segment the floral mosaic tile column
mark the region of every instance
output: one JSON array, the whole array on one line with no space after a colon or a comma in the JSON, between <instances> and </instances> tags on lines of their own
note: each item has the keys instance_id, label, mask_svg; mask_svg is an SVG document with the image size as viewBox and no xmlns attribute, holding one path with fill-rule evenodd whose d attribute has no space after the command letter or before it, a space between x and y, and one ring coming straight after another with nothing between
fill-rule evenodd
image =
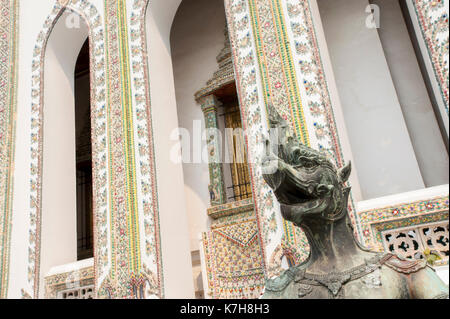
<instances>
[{"instance_id":1,"label":"floral mosaic tile column","mask_svg":"<svg viewBox=\"0 0 450 319\"><path fill-rule=\"evenodd\" d=\"M0 190L0 288L0 298L6 298L8 285L10 244L11 229L12 197L12 179L14 167L14 143L16 107L17 77L17 57L18 25L18 15L19 1L15 0L1 0L0 3L0 75Z\"/></svg>"},{"instance_id":2,"label":"floral mosaic tile column","mask_svg":"<svg viewBox=\"0 0 450 319\"><path fill-rule=\"evenodd\" d=\"M449 107L449 47L448 43L449 39L449 0L412 0L411 2L414 8L414 12L416 15L420 31L418 35L422 37L426 47L428 57L431 62L435 80L438 85L442 101L443 101L447 115L448 117Z\"/></svg>"},{"instance_id":3,"label":"floral mosaic tile column","mask_svg":"<svg viewBox=\"0 0 450 319\"><path fill-rule=\"evenodd\" d=\"M294 263L299 263L308 256L308 246L304 234L300 229L282 220L275 197L263 180L260 166L262 137L268 131L267 106L270 102L284 118L290 122L299 139L302 143L324 152L331 158L338 168L345 164L334 117L334 112L322 64L309 2L305 0L226 0L225 5L235 68L236 80L247 144L257 224L259 228L265 274L269 277L279 274L281 270L281 257L289 256ZM357 224L353 211L353 204L349 206L352 223Z\"/></svg>"},{"instance_id":4,"label":"floral mosaic tile column","mask_svg":"<svg viewBox=\"0 0 450 319\"><path fill-rule=\"evenodd\" d=\"M144 20L148 1L134 1L132 8L132 16L128 18L126 1L122 0L108 1L104 3L105 8L108 61L107 65L109 101L108 105L109 125L111 132L109 139L111 172L112 176L111 185L111 230L112 254L111 259L112 269L109 275L98 291L99 296L114 298L132 298L163 297L162 274L159 243L159 224L156 200L156 179L151 175L154 165L150 115L150 104L148 78L148 67L144 61L146 56L145 25ZM138 169L145 174L137 176ZM132 29L129 31L128 19ZM146 172L141 171L146 168Z\"/></svg>"}]
</instances>

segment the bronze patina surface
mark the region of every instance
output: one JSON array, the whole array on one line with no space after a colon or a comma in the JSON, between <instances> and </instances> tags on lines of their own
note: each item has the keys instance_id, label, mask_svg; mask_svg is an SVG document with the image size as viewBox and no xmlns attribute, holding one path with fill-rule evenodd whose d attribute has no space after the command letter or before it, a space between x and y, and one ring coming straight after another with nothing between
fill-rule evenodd
<instances>
[{"instance_id":1,"label":"bronze patina surface","mask_svg":"<svg viewBox=\"0 0 450 319\"><path fill-rule=\"evenodd\" d=\"M266 152L263 164L264 178L274 192L280 204L282 216L304 230L311 247L309 258L303 263L287 270L278 277L267 280L263 298L313 299L326 298L366 299L417 298L448 298L448 288L424 260L406 260L390 253L375 253L364 248L355 240L351 223L348 217L348 200L350 188L345 186L351 172L351 163L338 170L325 155L299 143L297 138L292 134L289 126L270 105L270 125L279 134L273 134L266 142Z\"/></svg>"}]
</instances>

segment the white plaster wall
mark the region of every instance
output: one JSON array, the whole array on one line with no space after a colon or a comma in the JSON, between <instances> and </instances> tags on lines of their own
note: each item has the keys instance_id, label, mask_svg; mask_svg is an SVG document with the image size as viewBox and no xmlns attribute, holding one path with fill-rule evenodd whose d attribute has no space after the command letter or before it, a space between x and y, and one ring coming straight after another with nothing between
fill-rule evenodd
<instances>
[{"instance_id":1,"label":"white plaster wall","mask_svg":"<svg viewBox=\"0 0 450 319\"><path fill-rule=\"evenodd\" d=\"M311 14L315 27L317 41L322 60L324 75L325 73L330 96L331 103L336 122L336 125L339 135L340 144L344 155L344 160L352 162L352 174L350 175L349 182L352 188L351 193L352 196L355 201L359 201L363 199L361 190L361 186L358 177L357 168L354 164L354 158L350 142L347 128L345 124L344 115L334 73L330 58L326 39L317 2L319 0L311 0L310 3Z\"/></svg>"},{"instance_id":2,"label":"white plaster wall","mask_svg":"<svg viewBox=\"0 0 450 319\"><path fill-rule=\"evenodd\" d=\"M448 265L446 266L442 266L434 267L435 270L437 274L443 281L448 287L449 283L449 267Z\"/></svg>"},{"instance_id":3,"label":"white plaster wall","mask_svg":"<svg viewBox=\"0 0 450 319\"><path fill-rule=\"evenodd\" d=\"M403 17L399 3L391 0L372 0L371 3L378 5L380 9L380 27L378 31L386 58L402 110L423 179L426 187L448 184L449 179L448 174L449 158L429 96L423 79L406 24Z\"/></svg>"},{"instance_id":4,"label":"white plaster wall","mask_svg":"<svg viewBox=\"0 0 450 319\"><path fill-rule=\"evenodd\" d=\"M370 29L366 27L367 14L365 9L369 3L367 0L318 0L319 7L328 47L339 93L341 99L345 123L348 130L363 199L369 199L396 193L422 189L424 185L402 113L397 95L376 29Z\"/></svg>"},{"instance_id":5,"label":"white plaster wall","mask_svg":"<svg viewBox=\"0 0 450 319\"><path fill-rule=\"evenodd\" d=\"M155 148L158 195L161 236L161 244L165 293L165 298L194 298L194 286L192 272L189 238L188 222L186 210L183 171L182 165L174 163L170 160L170 151L176 142L170 140L171 132L178 127L177 109L169 38L172 21L179 4L180 0L172 0L168 1L150 1L146 19L149 60L150 83L152 107L152 114Z\"/></svg>"},{"instance_id":6,"label":"white plaster wall","mask_svg":"<svg viewBox=\"0 0 450 319\"><path fill-rule=\"evenodd\" d=\"M356 206L357 211L363 211L379 209L381 207L387 207L404 204L405 203L412 203L418 201L424 201L428 199L445 196L449 196L449 184L443 185L414 191L396 194L358 202Z\"/></svg>"},{"instance_id":7,"label":"white plaster wall","mask_svg":"<svg viewBox=\"0 0 450 319\"><path fill-rule=\"evenodd\" d=\"M204 117L200 106L194 99L195 92L202 88L218 68L216 57L224 45L224 32L226 21L223 0L183 0L175 17L171 33L171 43L177 104L178 121L180 126L189 130L192 139L194 137L193 121L201 122L202 131L204 127ZM184 163L183 168L186 197L186 207L189 221L191 250L199 250L198 234L207 230L208 219L206 211L209 206L209 197L208 186L210 182L208 163ZM202 149L206 142L202 140ZM195 150L191 147L191 153ZM193 158L192 153L189 158Z\"/></svg>"},{"instance_id":8,"label":"white plaster wall","mask_svg":"<svg viewBox=\"0 0 450 319\"><path fill-rule=\"evenodd\" d=\"M432 89L438 105L440 116L442 120L442 125L445 130L447 138L448 140L449 134L449 118L448 113L446 110L445 102L435 75L434 69L432 61L428 52L428 48L426 44L421 30L416 11L413 4L414 0L405 0L411 17L412 23L414 27L419 47L423 57L424 57L423 61L428 74ZM449 0L443 0L445 4L447 16L449 15ZM448 106L448 100L447 103Z\"/></svg>"}]
</instances>

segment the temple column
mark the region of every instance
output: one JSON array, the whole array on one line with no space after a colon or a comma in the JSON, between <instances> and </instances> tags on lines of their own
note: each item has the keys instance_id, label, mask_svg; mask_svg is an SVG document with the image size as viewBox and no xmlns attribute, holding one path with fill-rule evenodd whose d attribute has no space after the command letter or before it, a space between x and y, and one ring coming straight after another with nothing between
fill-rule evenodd
<instances>
[{"instance_id":1,"label":"temple column","mask_svg":"<svg viewBox=\"0 0 450 319\"><path fill-rule=\"evenodd\" d=\"M0 49L2 60L0 67L0 186L2 190L0 196L0 298L6 298L8 293L10 257L12 212L13 182L14 155L17 96L18 44L18 34L17 29L18 23L19 1L0 1L0 10L2 14L0 17L0 28L2 31L2 36L0 39Z\"/></svg>"},{"instance_id":2,"label":"temple column","mask_svg":"<svg viewBox=\"0 0 450 319\"><path fill-rule=\"evenodd\" d=\"M263 153L263 135L269 131L267 105L272 104L280 115L291 124L292 130L303 144L324 152L338 168L343 167L352 157L346 137L345 126L340 124L336 119L340 114L328 85L329 75L324 69L322 53L319 49L314 21L309 1L293 0L225 0L225 6L236 80L236 84L241 110L243 126L246 134L246 140L254 201L254 207L260 239L261 252L265 277L277 276L282 270L283 256L298 264L308 256L308 244L302 231L290 223L283 220L279 211L278 201L262 178L261 160ZM357 225L352 204L350 207L350 217L353 223ZM357 233L361 230L355 227Z\"/></svg>"},{"instance_id":3,"label":"temple column","mask_svg":"<svg viewBox=\"0 0 450 319\"><path fill-rule=\"evenodd\" d=\"M210 179L210 183L208 187L210 194L210 202L212 206L223 204L226 202L226 193L224 185L224 177L223 172L221 151L222 141L218 126L218 115L217 111L219 106L221 106L221 102L212 94L201 98L198 102L200 103L205 119L205 121L208 156Z\"/></svg>"}]
</instances>

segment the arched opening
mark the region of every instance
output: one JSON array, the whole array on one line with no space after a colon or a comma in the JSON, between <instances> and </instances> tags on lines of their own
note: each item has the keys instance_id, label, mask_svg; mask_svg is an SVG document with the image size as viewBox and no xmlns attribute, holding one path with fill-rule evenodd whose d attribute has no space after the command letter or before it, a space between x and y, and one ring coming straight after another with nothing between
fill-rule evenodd
<instances>
[{"instance_id":1,"label":"arched opening","mask_svg":"<svg viewBox=\"0 0 450 319\"><path fill-rule=\"evenodd\" d=\"M89 54L88 27L80 17L77 27L71 27L66 23L67 19L73 19L74 14L66 11L59 19L50 34L46 47L44 64L43 119L42 187L42 197L40 261L40 280L39 297L46 297L45 277L57 274L70 272L78 269L77 260L92 257L92 222L84 220L92 211L92 182L83 188L78 185L80 171L85 172L84 181L89 180L89 171L92 176L92 170L87 168L90 156L90 123ZM88 234L90 244L80 245L81 234ZM93 264L93 259L83 261L83 267ZM72 287L62 287L60 293ZM86 215L81 218L81 211Z\"/></svg>"}]
</instances>

